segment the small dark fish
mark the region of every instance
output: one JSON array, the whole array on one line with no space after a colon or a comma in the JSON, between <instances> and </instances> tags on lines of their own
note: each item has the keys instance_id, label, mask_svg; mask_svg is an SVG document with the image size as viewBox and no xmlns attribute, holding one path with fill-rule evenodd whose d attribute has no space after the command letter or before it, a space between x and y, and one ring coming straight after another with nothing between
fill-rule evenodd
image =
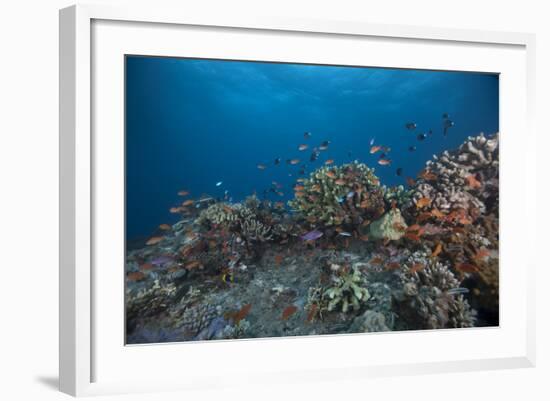
<instances>
[{"instance_id":1,"label":"small dark fish","mask_svg":"<svg viewBox=\"0 0 550 401\"><path fill-rule=\"evenodd\" d=\"M433 135L433 132L431 128L428 132L428 135L431 136Z\"/></svg>"},{"instance_id":2,"label":"small dark fish","mask_svg":"<svg viewBox=\"0 0 550 401\"><path fill-rule=\"evenodd\" d=\"M403 171L403 169L401 168L397 168L396 173L397 176L401 176Z\"/></svg>"},{"instance_id":3,"label":"small dark fish","mask_svg":"<svg viewBox=\"0 0 550 401\"><path fill-rule=\"evenodd\" d=\"M406 129L411 130L412 130L416 129L417 125L417 124L413 122L410 122L405 124Z\"/></svg>"},{"instance_id":4,"label":"small dark fish","mask_svg":"<svg viewBox=\"0 0 550 401\"><path fill-rule=\"evenodd\" d=\"M454 126L454 122L449 119L446 119L443 124L443 133L445 137L447 134L448 129Z\"/></svg>"},{"instance_id":5,"label":"small dark fish","mask_svg":"<svg viewBox=\"0 0 550 401\"><path fill-rule=\"evenodd\" d=\"M310 138L312 134L310 133L312 132L304 132L304 138L306 139Z\"/></svg>"},{"instance_id":6,"label":"small dark fish","mask_svg":"<svg viewBox=\"0 0 550 401\"><path fill-rule=\"evenodd\" d=\"M275 166L276 165L279 165L281 163L281 159L280 158L276 158L274 161Z\"/></svg>"},{"instance_id":7,"label":"small dark fish","mask_svg":"<svg viewBox=\"0 0 550 401\"><path fill-rule=\"evenodd\" d=\"M310 161L312 162L317 160L319 156L319 152L317 151L313 151L310 157Z\"/></svg>"},{"instance_id":8,"label":"small dark fish","mask_svg":"<svg viewBox=\"0 0 550 401\"><path fill-rule=\"evenodd\" d=\"M422 141L427 138L427 135L424 133L420 133L422 134L418 134L417 137L418 140Z\"/></svg>"},{"instance_id":9,"label":"small dark fish","mask_svg":"<svg viewBox=\"0 0 550 401\"><path fill-rule=\"evenodd\" d=\"M409 152L413 152L416 151L416 146L409 146L408 148Z\"/></svg>"},{"instance_id":10,"label":"small dark fish","mask_svg":"<svg viewBox=\"0 0 550 401\"><path fill-rule=\"evenodd\" d=\"M319 147L319 150L322 151L323 151L327 150L330 143L330 141L323 141Z\"/></svg>"},{"instance_id":11,"label":"small dark fish","mask_svg":"<svg viewBox=\"0 0 550 401\"><path fill-rule=\"evenodd\" d=\"M382 159L386 157L386 153L384 152L382 152L379 156L380 159Z\"/></svg>"},{"instance_id":12,"label":"small dark fish","mask_svg":"<svg viewBox=\"0 0 550 401\"><path fill-rule=\"evenodd\" d=\"M448 118L450 117L448 113L443 113L442 118L446 120L446 119L450 119Z\"/></svg>"}]
</instances>

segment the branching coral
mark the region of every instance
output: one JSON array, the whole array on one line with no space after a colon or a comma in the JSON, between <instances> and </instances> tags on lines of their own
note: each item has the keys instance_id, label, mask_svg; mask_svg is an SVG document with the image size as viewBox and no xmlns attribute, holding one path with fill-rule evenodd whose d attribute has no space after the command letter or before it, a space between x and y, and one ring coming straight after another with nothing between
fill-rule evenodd
<instances>
[{"instance_id":1,"label":"branching coral","mask_svg":"<svg viewBox=\"0 0 550 401\"><path fill-rule=\"evenodd\" d=\"M332 277L332 286L326 289L323 294L323 299L328 300L327 309L329 312L334 310L341 304L341 312L347 313L350 308L355 311L359 310L361 304L366 302L370 296L368 290L365 288L361 272L357 269L351 269L351 271Z\"/></svg>"},{"instance_id":2,"label":"branching coral","mask_svg":"<svg viewBox=\"0 0 550 401\"><path fill-rule=\"evenodd\" d=\"M468 302L461 293L460 282L454 275L447 265L436 261L423 252L417 251L409 257L399 273L402 289L394 294L398 307L398 314L405 322L408 329L428 329L474 327L476 312L471 309ZM412 269L413 266L424 266L419 269Z\"/></svg>"},{"instance_id":3,"label":"branching coral","mask_svg":"<svg viewBox=\"0 0 550 401\"><path fill-rule=\"evenodd\" d=\"M175 285L171 283L162 286L159 280L155 280L150 287L132 288L129 287L126 291L126 315L128 320L145 317L153 316L167 309L168 306L171 305L176 295L177 289Z\"/></svg>"},{"instance_id":4,"label":"branching coral","mask_svg":"<svg viewBox=\"0 0 550 401\"><path fill-rule=\"evenodd\" d=\"M357 226L367 220L373 220L383 214L385 210L384 195L378 179L374 174L374 170L361 163L355 162L341 166L323 167L311 173L310 177L304 181L302 185L296 187L295 198L289 202L290 206L297 211L311 224L320 223L325 226L342 225L340 224Z\"/></svg>"},{"instance_id":5,"label":"branching coral","mask_svg":"<svg viewBox=\"0 0 550 401\"><path fill-rule=\"evenodd\" d=\"M412 191L412 200L408 205L415 212L415 202L422 198L431 199L430 206L445 212L453 210L476 208L481 214L498 207L498 169L499 165L498 148L498 135L487 139L483 133L475 137L470 137L455 151L445 151L439 156L434 156L434 160L428 161L425 169Z\"/></svg>"},{"instance_id":6,"label":"branching coral","mask_svg":"<svg viewBox=\"0 0 550 401\"><path fill-rule=\"evenodd\" d=\"M248 218L241 223L241 234L249 241L258 241L263 242L271 240L273 238L272 227L264 225L264 224L257 220L252 218Z\"/></svg>"},{"instance_id":7,"label":"branching coral","mask_svg":"<svg viewBox=\"0 0 550 401\"><path fill-rule=\"evenodd\" d=\"M272 216L270 208L262 208L262 204L254 195L247 198L243 204L239 203L235 204L219 203L210 206L201 213L198 219L198 223L202 225L217 225L222 227L239 233L247 241L263 242L271 240L278 234L283 235L284 231L276 222L277 220Z\"/></svg>"}]
</instances>

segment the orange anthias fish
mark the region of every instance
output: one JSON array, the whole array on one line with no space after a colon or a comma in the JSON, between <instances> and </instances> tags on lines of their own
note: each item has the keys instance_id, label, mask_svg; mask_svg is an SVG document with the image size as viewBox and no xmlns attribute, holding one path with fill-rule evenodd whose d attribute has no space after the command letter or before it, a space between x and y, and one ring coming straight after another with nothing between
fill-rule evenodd
<instances>
[{"instance_id":1,"label":"orange anthias fish","mask_svg":"<svg viewBox=\"0 0 550 401\"><path fill-rule=\"evenodd\" d=\"M246 304L238 311L233 314L233 319L235 323L236 324L237 324L247 316L251 310L252 304Z\"/></svg>"},{"instance_id":2,"label":"orange anthias fish","mask_svg":"<svg viewBox=\"0 0 550 401\"><path fill-rule=\"evenodd\" d=\"M379 165L388 166L386 165L391 165L392 161L389 159L379 159L378 162Z\"/></svg>"},{"instance_id":3,"label":"orange anthias fish","mask_svg":"<svg viewBox=\"0 0 550 401\"><path fill-rule=\"evenodd\" d=\"M477 251L475 257L474 255L474 260L479 261L489 256L490 255L490 251L484 248Z\"/></svg>"},{"instance_id":4,"label":"orange anthias fish","mask_svg":"<svg viewBox=\"0 0 550 401\"><path fill-rule=\"evenodd\" d=\"M433 216L439 219L443 218L445 216L442 212L435 208L431 211L432 216Z\"/></svg>"},{"instance_id":5,"label":"orange anthias fish","mask_svg":"<svg viewBox=\"0 0 550 401\"><path fill-rule=\"evenodd\" d=\"M315 184L313 185L312 185L311 189L316 192L321 192L321 186L319 184Z\"/></svg>"},{"instance_id":6,"label":"orange anthias fish","mask_svg":"<svg viewBox=\"0 0 550 401\"><path fill-rule=\"evenodd\" d=\"M429 205L430 205L431 201L431 199L427 197L422 197L416 201L416 206L419 210L420 209Z\"/></svg>"},{"instance_id":7,"label":"orange anthias fish","mask_svg":"<svg viewBox=\"0 0 550 401\"><path fill-rule=\"evenodd\" d=\"M150 270L154 268L153 264L149 263L144 263L139 266L139 268L142 270Z\"/></svg>"},{"instance_id":8,"label":"orange anthias fish","mask_svg":"<svg viewBox=\"0 0 550 401\"><path fill-rule=\"evenodd\" d=\"M370 154L373 154L377 152L383 148L380 146L375 145L370 148Z\"/></svg>"},{"instance_id":9,"label":"orange anthias fish","mask_svg":"<svg viewBox=\"0 0 550 401\"><path fill-rule=\"evenodd\" d=\"M185 265L185 268L188 270L190 270L201 267L202 266L200 261L196 260Z\"/></svg>"},{"instance_id":10,"label":"orange anthias fish","mask_svg":"<svg viewBox=\"0 0 550 401\"><path fill-rule=\"evenodd\" d=\"M431 255L431 257L437 257L442 251L442 244L440 243L438 243L433 251Z\"/></svg>"},{"instance_id":11,"label":"orange anthias fish","mask_svg":"<svg viewBox=\"0 0 550 401\"><path fill-rule=\"evenodd\" d=\"M334 163L334 160L333 159L329 159L325 161L325 165L330 165Z\"/></svg>"},{"instance_id":12,"label":"orange anthias fish","mask_svg":"<svg viewBox=\"0 0 550 401\"><path fill-rule=\"evenodd\" d=\"M127 275L128 282L129 281L140 281L144 279L145 278L145 274L142 272L132 272Z\"/></svg>"},{"instance_id":13,"label":"orange anthias fish","mask_svg":"<svg viewBox=\"0 0 550 401\"><path fill-rule=\"evenodd\" d=\"M413 187L415 184L416 183L414 179L410 177L407 177L406 180L407 184L411 187Z\"/></svg>"},{"instance_id":14,"label":"orange anthias fish","mask_svg":"<svg viewBox=\"0 0 550 401\"><path fill-rule=\"evenodd\" d=\"M297 191L296 193L295 191L295 196L298 197L303 197L305 196L305 192L301 191Z\"/></svg>"},{"instance_id":15,"label":"orange anthias fish","mask_svg":"<svg viewBox=\"0 0 550 401\"><path fill-rule=\"evenodd\" d=\"M383 267L388 270L394 270L399 268L400 266L401 265L397 262L390 262Z\"/></svg>"},{"instance_id":16,"label":"orange anthias fish","mask_svg":"<svg viewBox=\"0 0 550 401\"><path fill-rule=\"evenodd\" d=\"M418 263L414 263L411 267L410 272L413 273L417 272L425 268L425 265L417 262Z\"/></svg>"},{"instance_id":17,"label":"orange anthias fish","mask_svg":"<svg viewBox=\"0 0 550 401\"><path fill-rule=\"evenodd\" d=\"M146 245L153 245L157 244L163 240L165 238L163 237L151 237L146 243Z\"/></svg>"},{"instance_id":18,"label":"orange anthias fish","mask_svg":"<svg viewBox=\"0 0 550 401\"><path fill-rule=\"evenodd\" d=\"M306 319L308 323L311 323L313 320L318 310L318 305L316 304L312 304L310 308Z\"/></svg>"},{"instance_id":19,"label":"orange anthias fish","mask_svg":"<svg viewBox=\"0 0 550 401\"><path fill-rule=\"evenodd\" d=\"M172 227L168 224L161 224L160 226L159 224L159 229L162 229L160 230L166 231L171 230Z\"/></svg>"},{"instance_id":20,"label":"orange anthias fish","mask_svg":"<svg viewBox=\"0 0 550 401\"><path fill-rule=\"evenodd\" d=\"M476 175L470 175L466 177L465 176L465 181L468 186L473 189L476 189L481 187L482 185L480 181L474 176Z\"/></svg>"},{"instance_id":21,"label":"orange anthias fish","mask_svg":"<svg viewBox=\"0 0 550 401\"><path fill-rule=\"evenodd\" d=\"M283 260L283 256L281 255L276 255L274 258L276 265L281 265L281 264Z\"/></svg>"},{"instance_id":22,"label":"orange anthias fish","mask_svg":"<svg viewBox=\"0 0 550 401\"><path fill-rule=\"evenodd\" d=\"M172 214L179 213L181 210L181 208L177 207L173 207L169 209L170 213L174 213Z\"/></svg>"},{"instance_id":23,"label":"orange anthias fish","mask_svg":"<svg viewBox=\"0 0 550 401\"><path fill-rule=\"evenodd\" d=\"M194 204L194 201L190 199L182 203L182 206L187 207L185 206L190 206Z\"/></svg>"},{"instance_id":24,"label":"orange anthias fish","mask_svg":"<svg viewBox=\"0 0 550 401\"><path fill-rule=\"evenodd\" d=\"M420 239L419 235L411 232L408 232L404 234L404 237L410 240L415 241L420 241Z\"/></svg>"},{"instance_id":25,"label":"orange anthias fish","mask_svg":"<svg viewBox=\"0 0 550 401\"><path fill-rule=\"evenodd\" d=\"M298 150L301 151L303 151L307 149L308 149L309 146L306 144L301 144L298 146Z\"/></svg>"},{"instance_id":26,"label":"orange anthias fish","mask_svg":"<svg viewBox=\"0 0 550 401\"><path fill-rule=\"evenodd\" d=\"M295 187L294 185L294 190L297 191L302 191L306 188L302 185L296 185Z\"/></svg>"},{"instance_id":27,"label":"orange anthias fish","mask_svg":"<svg viewBox=\"0 0 550 401\"><path fill-rule=\"evenodd\" d=\"M432 217L432 213L430 212L423 212L417 216L417 221L421 223L431 218Z\"/></svg>"},{"instance_id":28,"label":"orange anthias fish","mask_svg":"<svg viewBox=\"0 0 550 401\"><path fill-rule=\"evenodd\" d=\"M279 202L275 202L274 206L279 209L284 208L285 206L284 202L283 202L277 201Z\"/></svg>"},{"instance_id":29,"label":"orange anthias fish","mask_svg":"<svg viewBox=\"0 0 550 401\"><path fill-rule=\"evenodd\" d=\"M298 308L294 305L291 305L286 308L283 311L281 319L284 320L286 320L296 312Z\"/></svg>"},{"instance_id":30,"label":"orange anthias fish","mask_svg":"<svg viewBox=\"0 0 550 401\"><path fill-rule=\"evenodd\" d=\"M300 159L293 159L288 162L292 165L295 165L300 163Z\"/></svg>"},{"instance_id":31,"label":"orange anthias fish","mask_svg":"<svg viewBox=\"0 0 550 401\"><path fill-rule=\"evenodd\" d=\"M457 264L455 267L458 271L466 273L471 273L480 271L478 270L480 269L476 266L472 264L464 263L460 263L462 264Z\"/></svg>"},{"instance_id":32,"label":"orange anthias fish","mask_svg":"<svg viewBox=\"0 0 550 401\"><path fill-rule=\"evenodd\" d=\"M342 179L337 179L337 180L333 182L337 185L341 185L341 186L346 184L346 181Z\"/></svg>"},{"instance_id":33,"label":"orange anthias fish","mask_svg":"<svg viewBox=\"0 0 550 401\"><path fill-rule=\"evenodd\" d=\"M369 239L368 235L364 234L366 235L361 235L359 238L360 240L365 242L369 241Z\"/></svg>"},{"instance_id":34,"label":"orange anthias fish","mask_svg":"<svg viewBox=\"0 0 550 401\"><path fill-rule=\"evenodd\" d=\"M432 181L437 180L437 175L433 173L428 170L422 170L418 175L418 177L423 179L427 181Z\"/></svg>"},{"instance_id":35,"label":"orange anthias fish","mask_svg":"<svg viewBox=\"0 0 550 401\"><path fill-rule=\"evenodd\" d=\"M335 178L336 176L336 174L332 171L327 171L326 173L327 177L331 178Z\"/></svg>"},{"instance_id":36,"label":"orange anthias fish","mask_svg":"<svg viewBox=\"0 0 550 401\"><path fill-rule=\"evenodd\" d=\"M189 191L183 190L181 191L180 192L179 190L178 195L184 197L182 196L186 196L189 195Z\"/></svg>"},{"instance_id":37,"label":"orange anthias fish","mask_svg":"<svg viewBox=\"0 0 550 401\"><path fill-rule=\"evenodd\" d=\"M383 263L383 259L380 257L379 256L372 258L369 262L370 264L377 265L381 265Z\"/></svg>"}]
</instances>

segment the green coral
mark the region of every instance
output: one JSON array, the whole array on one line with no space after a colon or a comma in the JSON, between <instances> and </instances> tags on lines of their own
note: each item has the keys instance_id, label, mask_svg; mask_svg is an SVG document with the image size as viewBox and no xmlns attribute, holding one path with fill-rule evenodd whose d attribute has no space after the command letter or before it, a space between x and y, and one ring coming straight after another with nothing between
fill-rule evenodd
<instances>
[{"instance_id":1,"label":"green coral","mask_svg":"<svg viewBox=\"0 0 550 401\"><path fill-rule=\"evenodd\" d=\"M349 311L350 307L355 311L359 310L361 304L366 302L370 297L368 290L363 285L363 281L361 273L358 269L354 268L349 272L344 273L334 278L334 285L325 290L323 294L323 299L328 300L327 309L329 312L334 310L341 304L341 311L345 313Z\"/></svg>"},{"instance_id":2,"label":"green coral","mask_svg":"<svg viewBox=\"0 0 550 401\"><path fill-rule=\"evenodd\" d=\"M389 211L379 219L371 223L369 227L369 234L372 239L380 239L399 240L405 233L407 226L403 217L399 209L395 208Z\"/></svg>"},{"instance_id":3,"label":"green coral","mask_svg":"<svg viewBox=\"0 0 550 401\"><path fill-rule=\"evenodd\" d=\"M346 225L351 226L356 226L378 217L385 211L384 192L373 170L366 165L355 161L355 162L338 166L320 168L311 173L309 178L303 181L302 188L296 188L295 198L288 204L305 219L313 224L321 223L326 226Z\"/></svg>"}]
</instances>

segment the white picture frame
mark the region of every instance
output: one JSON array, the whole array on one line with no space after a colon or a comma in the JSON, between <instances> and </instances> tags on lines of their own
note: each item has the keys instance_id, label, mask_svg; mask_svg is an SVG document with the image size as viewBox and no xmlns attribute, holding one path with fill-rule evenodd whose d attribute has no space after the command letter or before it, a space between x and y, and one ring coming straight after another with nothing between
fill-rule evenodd
<instances>
[{"instance_id":1,"label":"white picture frame","mask_svg":"<svg viewBox=\"0 0 550 401\"><path fill-rule=\"evenodd\" d=\"M79 5L60 10L60 390L74 396L179 389L195 389L236 385L230 369L260 383L300 380L320 380L424 373L529 367L535 365L534 268L532 246L521 232L535 232L536 209L526 201L535 194L535 139L532 126L534 107L534 35L529 34L369 24L364 22L301 20L270 18L243 18L236 20L208 15L189 15L181 11L168 11L155 8L113 8L106 6ZM178 45L159 39L185 32L187 26L215 37L236 40L231 34L263 35L263 40L276 42L294 35L306 41L314 37L337 38L343 43L365 39L382 40L387 44L406 40L408 46L433 45L444 55L448 46L465 55L462 62L443 60L437 63L412 60L406 63L396 58L379 59L379 65L409 68L433 68L499 72L508 77L501 88L501 113L508 113L501 122L502 148L502 244L514 245L501 249L501 258L516 264L521 273L511 281L505 273L501 277L501 305L515 305L505 309L500 328L361 335L252 340L203 344L179 344L125 347L115 313L110 317L97 298L98 287L104 288L108 302L119 302L124 288L106 284L107 275L96 274L97 262L117 253L116 249L98 255L93 243L105 233L104 215L96 203L102 200L95 195L104 182L93 177L101 176L101 168L117 169L122 159L120 142L95 141L94 130L105 122L118 129L122 115L107 116L102 110L120 111L120 70L112 77L93 79L107 65L129 49L147 54L180 55ZM358 360L340 358L341 350L350 347L366 349L374 342L379 349L387 337L394 345L414 338L418 347L424 341L436 350L446 342L494 344L494 348L457 348L455 353L435 355L421 360L413 353L395 359L370 352L370 358ZM140 360L147 364L167 360L176 354L195 364L181 375L160 374L132 380L120 373L122 364L128 367ZM239 50L223 49L222 57L247 58L247 51L260 51L261 45L252 39L249 49L244 42ZM199 360L213 357L222 351L233 365L220 363L217 371ZM270 56L264 48L260 60L298 57L299 43L294 54ZM93 85L104 79L111 83L109 97ZM288 360L276 357L286 353L303 357L287 366ZM512 191L506 182L522 182L522 191ZM508 168L512 151L519 168ZM506 212L512 205L520 209L519 216ZM117 219L122 211L115 209L106 214ZM478 59L468 59L469 50L479 55ZM325 353L321 359L315 352L322 346ZM112 332L101 328L111 324L117 326ZM139 46L130 43L130 37L140 39ZM116 188L116 178L104 188ZM495 57L482 55L493 48ZM337 54L327 54L324 63ZM522 131L520 135L511 135L511 131ZM142 29L150 29L141 37Z\"/></svg>"}]
</instances>

